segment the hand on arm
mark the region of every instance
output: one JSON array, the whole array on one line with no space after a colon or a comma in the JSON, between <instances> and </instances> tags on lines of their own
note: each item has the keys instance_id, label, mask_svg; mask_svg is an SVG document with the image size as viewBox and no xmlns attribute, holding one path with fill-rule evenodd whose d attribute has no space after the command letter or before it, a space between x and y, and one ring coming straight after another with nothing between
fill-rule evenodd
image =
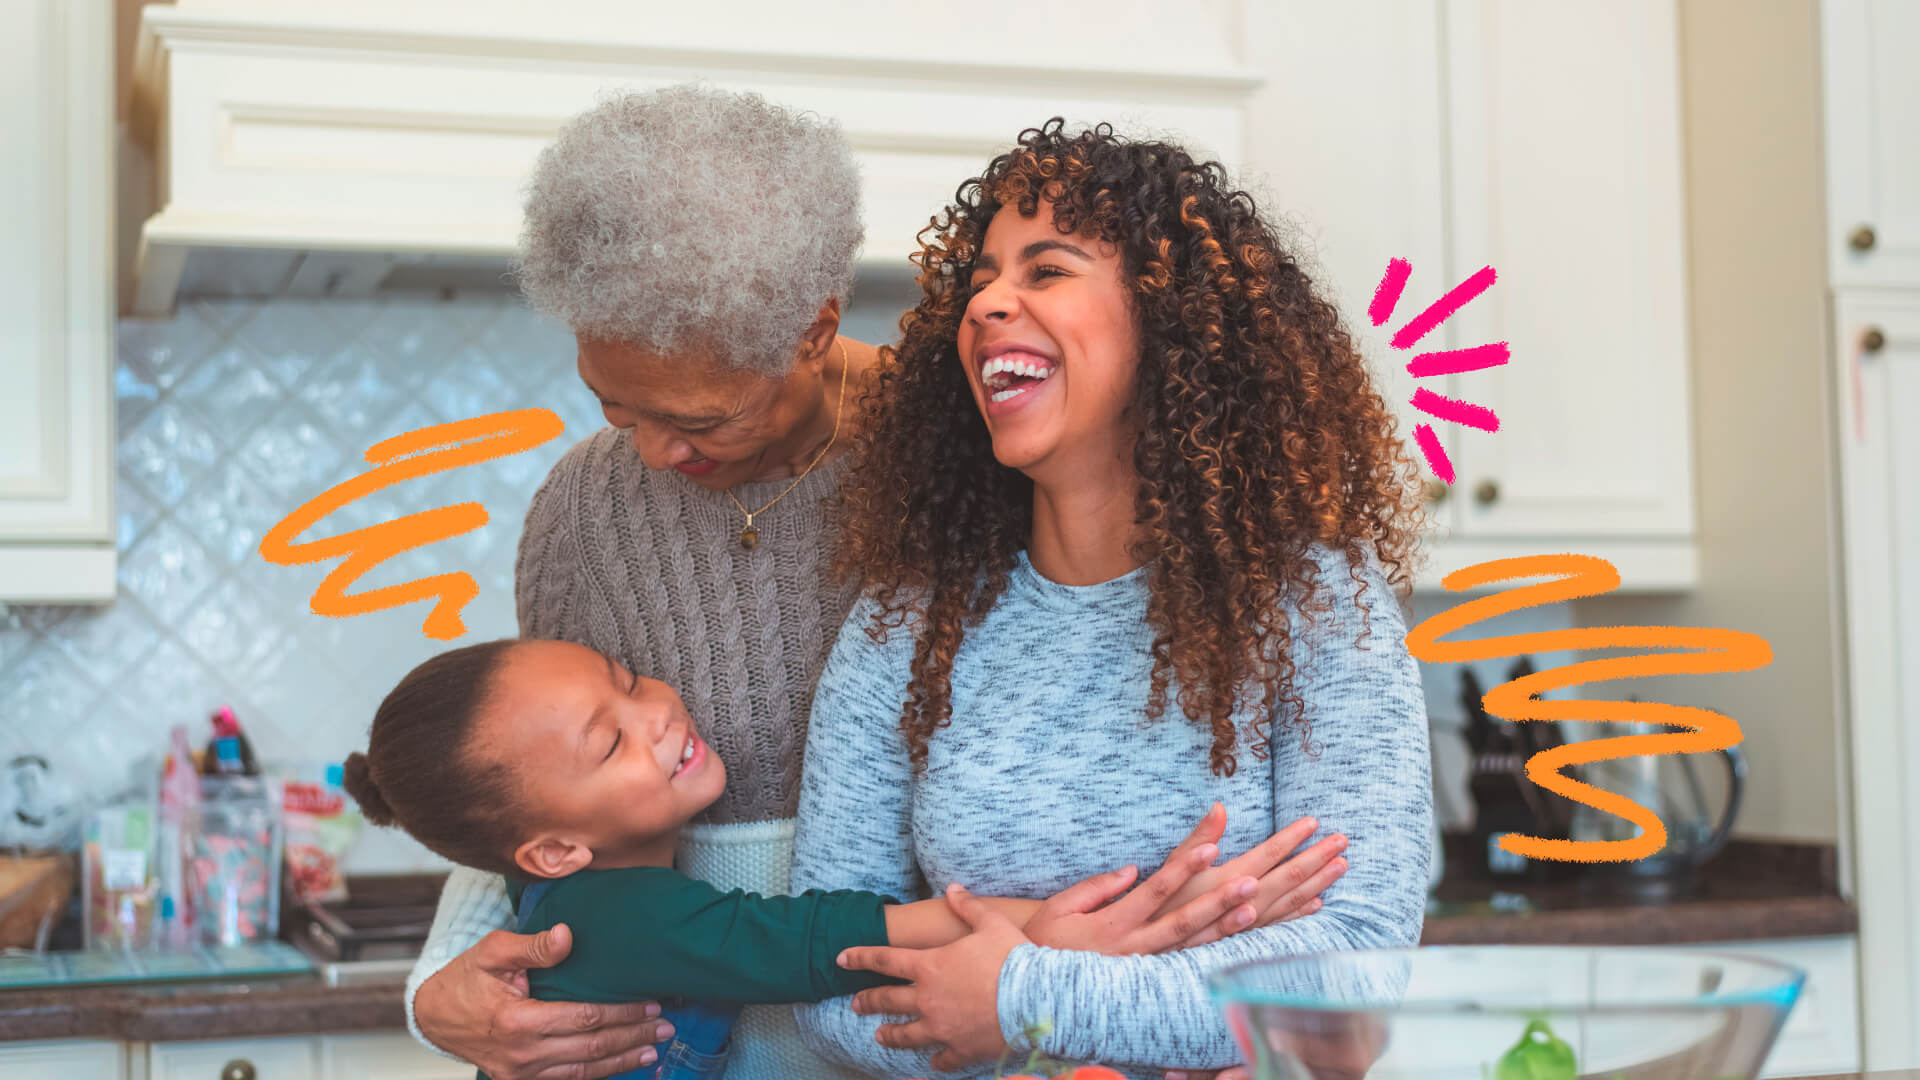
<instances>
[{"instance_id":1,"label":"hand on arm","mask_svg":"<svg viewBox=\"0 0 1920 1080\"><path fill-rule=\"evenodd\" d=\"M1291 860L1286 856L1313 832L1314 822L1305 818L1242 856L1212 868L1226 820L1224 809L1217 803L1155 873L1131 892L1138 870L1131 866L1089 877L1043 902L1008 898L978 898L1022 929L1026 939L1044 947L1119 955L1148 954L1203 945L1251 927L1300 916L1318 907L1317 893L1344 871L1344 863L1333 856L1344 847L1344 837L1331 837ZM963 938L971 929L942 898L887 908L889 944L896 947L934 948ZM883 994L867 999L872 1012L889 1012Z\"/></svg>"},{"instance_id":2,"label":"hand on arm","mask_svg":"<svg viewBox=\"0 0 1920 1080\"><path fill-rule=\"evenodd\" d=\"M899 948L926 949L948 944L966 935L972 928L952 910L946 900L937 898L902 904L888 904L884 910L889 945ZM1041 901L1006 898L981 898L982 902L1006 918L1017 927L1023 927L1042 906Z\"/></svg>"},{"instance_id":3,"label":"hand on arm","mask_svg":"<svg viewBox=\"0 0 1920 1080\"><path fill-rule=\"evenodd\" d=\"M862 1005L881 992L904 1007L884 1011L918 1018L905 1023L883 1025L874 1036L879 1045L895 1049L914 1049L937 1045L944 1048L931 1059L934 1070L950 1071L998 1058L1007 1047L997 1020L995 993L1001 967L1014 947L1028 942L1018 927L999 912L957 884L948 886L946 901L972 931L954 943L935 949L916 950L889 946L850 948L841 955L841 966L909 980L912 985L863 991L854 999L854 1012L863 1015L875 1011Z\"/></svg>"},{"instance_id":4,"label":"hand on arm","mask_svg":"<svg viewBox=\"0 0 1920 1080\"><path fill-rule=\"evenodd\" d=\"M541 1002L528 997L528 969L556 966L571 950L571 935L564 925L534 936L493 931L421 985L414 1000L414 1014L423 1034L436 1045L478 1066L493 1080L596 1080L651 1063L657 1057L653 1044L669 1036L655 1003L612 1005Z\"/></svg>"}]
</instances>

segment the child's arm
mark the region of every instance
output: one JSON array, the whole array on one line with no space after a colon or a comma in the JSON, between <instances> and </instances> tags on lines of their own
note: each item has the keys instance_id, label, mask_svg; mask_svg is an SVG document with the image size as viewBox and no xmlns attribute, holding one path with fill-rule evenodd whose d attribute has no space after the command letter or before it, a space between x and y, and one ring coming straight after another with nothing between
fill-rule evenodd
<instances>
[{"instance_id":1,"label":"child's arm","mask_svg":"<svg viewBox=\"0 0 1920 1080\"><path fill-rule=\"evenodd\" d=\"M888 904L884 910L888 945L909 948L933 948L956 941L971 932L971 927L953 911L944 897L903 904ZM1042 906L1042 901L1021 899L981 897L982 901L1022 928Z\"/></svg>"},{"instance_id":2,"label":"child's arm","mask_svg":"<svg viewBox=\"0 0 1920 1080\"><path fill-rule=\"evenodd\" d=\"M564 923L572 930L573 948L556 967L529 971L530 988L535 999L586 1002L646 1001L674 997L743 1004L782 1004L823 1000L896 980L840 969L834 959L846 948L887 943L887 926L883 909L890 899L870 892L814 890L799 896L763 896L738 890L726 892L668 869L647 867L583 873L556 882L531 910L527 933Z\"/></svg>"},{"instance_id":3,"label":"child's arm","mask_svg":"<svg viewBox=\"0 0 1920 1080\"><path fill-rule=\"evenodd\" d=\"M1217 805L1154 874L1134 888L1137 872L1133 866L1092 876L1043 901L981 897L975 898L1014 922L1034 944L1052 949L1094 952L1110 955L1145 955L1192 947L1235 934L1254 923L1258 911L1250 902L1256 898L1260 882L1242 871L1243 859L1212 871L1215 880L1193 889L1190 880L1207 869L1218 851L1213 841L1225 819ZM888 943L895 948L936 948L967 936L973 928L953 911L944 897L907 904L889 904L885 909Z\"/></svg>"}]
</instances>

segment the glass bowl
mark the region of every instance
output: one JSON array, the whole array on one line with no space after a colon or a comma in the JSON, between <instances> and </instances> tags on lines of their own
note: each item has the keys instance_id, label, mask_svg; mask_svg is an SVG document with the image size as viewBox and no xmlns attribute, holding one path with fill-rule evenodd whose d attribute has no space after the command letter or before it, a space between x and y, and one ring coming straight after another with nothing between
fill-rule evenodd
<instances>
[{"instance_id":1,"label":"glass bowl","mask_svg":"<svg viewBox=\"0 0 1920 1080\"><path fill-rule=\"evenodd\" d=\"M1258 1080L1733 1080L1754 1080L1799 994L1806 974L1785 964L1702 951L1630 947L1473 946L1340 952L1262 961L1224 969L1210 977L1212 994Z\"/></svg>"}]
</instances>

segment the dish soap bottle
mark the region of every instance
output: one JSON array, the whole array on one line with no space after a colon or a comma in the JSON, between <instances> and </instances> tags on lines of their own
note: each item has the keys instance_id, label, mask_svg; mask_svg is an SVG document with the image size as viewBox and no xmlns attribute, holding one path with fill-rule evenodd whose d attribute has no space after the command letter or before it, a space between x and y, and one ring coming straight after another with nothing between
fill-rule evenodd
<instances>
[{"instance_id":1,"label":"dish soap bottle","mask_svg":"<svg viewBox=\"0 0 1920 1080\"><path fill-rule=\"evenodd\" d=\"M259 769L252 750L230 706L223 706L210 718L214 733L203 757L201 774L209 776L259 776Z\"/></svg>"}]
</instances>

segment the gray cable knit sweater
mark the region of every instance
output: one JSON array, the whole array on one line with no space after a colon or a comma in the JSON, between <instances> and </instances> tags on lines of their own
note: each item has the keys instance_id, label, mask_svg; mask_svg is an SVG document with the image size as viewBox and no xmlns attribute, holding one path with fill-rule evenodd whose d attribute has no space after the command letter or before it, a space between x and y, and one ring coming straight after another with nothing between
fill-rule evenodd
<instances>
[{"instance_id":1,"label":"gray cable knit sweater","mask_svg":"<svg viewBox=\"0 0 1920 1080\"><path fill-rule=\"evenodd\" d=\"M731 824L793 817L798 795L800 765L815 682L855 592L830 580L831 538L824 506L844 474L844 455L811 472L756 522L760 544L749 552L737 542L744 518L726 493L706 490L676 473L647 470L620 429L606 428L578 444L557 464L529 510L516 566L516 597L522 636L575 641L620 659L640 674L665 681L681 694L702 737L718 752L728 769L726 791L696 822ZM766 503L793 481L738 485L734 495L750 509Z\"/></svg>"}]
</instances>

